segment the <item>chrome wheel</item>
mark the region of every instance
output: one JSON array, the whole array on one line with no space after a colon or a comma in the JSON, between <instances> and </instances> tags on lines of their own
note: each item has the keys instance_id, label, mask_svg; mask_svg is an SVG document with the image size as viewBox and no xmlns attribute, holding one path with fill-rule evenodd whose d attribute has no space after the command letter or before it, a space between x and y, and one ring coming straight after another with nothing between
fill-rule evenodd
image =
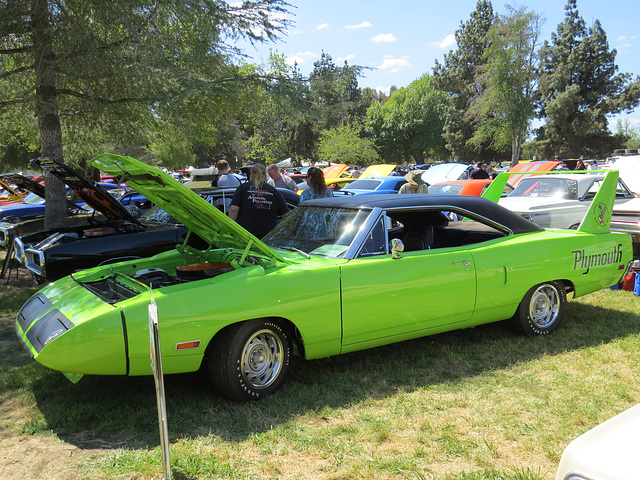
<instances>
[{"instance_id":1,"label":"chrome wheel","mask_svg":"<svg viewBox=\"0 0 640 480\"><path fill-rule=\"evenodd\" d=\"M259 389L268 387L277 379L281 371L285 355L284 348L279 336L272 331L267 329L263 329L254 333L245 344L241 360L240 370L245 382L252 388Z\"/></svg>"},{"instance_id":2,"label":"chrome wheel","mask_svg":"<svg viewBox=\"0 0 640 480\"><path fill-rule=\"evenodd\" d=\"M567 302L565 285L560 281L548 281L534 286L526 293L512 319L512 324L518 331L527 335L546 335L558 329L562 321Z\"/></svg>"},{"instance_id":3,"label":"chrome wheel","mask_svg":"<svg viewBox=\"0 0 640 480\"><path fill-rule=\"evenodd\" d=\"M529 307L529 317L534 326L541 329L546 329L557 320L560 310L560 295L557 289L552 284L542 284L533 292Z\"/></svg>"}]
</instances>

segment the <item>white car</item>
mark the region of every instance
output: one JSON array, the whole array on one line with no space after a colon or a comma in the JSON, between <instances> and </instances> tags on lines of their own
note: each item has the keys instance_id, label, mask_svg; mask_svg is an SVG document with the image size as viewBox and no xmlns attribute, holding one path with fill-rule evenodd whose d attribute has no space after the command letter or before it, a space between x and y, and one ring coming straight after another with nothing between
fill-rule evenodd
<instances>
[{"instance_id":1,"label":"white car","mask_svg":"<svg viewBox=\"0 0 640 480\"><path fill-rule=\"evenodd\" d=\"M604 180L604 173L569 173L567 174L551 174L527 176L520 181L511 194L499 200L499 204L517 213L544 228L570 228L574 229L579 226L595 195ZM623 208L624 204L632 200L634 195L622 180L618 180L614 210Z\"/></svg>"},{"instance_id":2,"label":"white car","mask_svg":"<svg viewBox=\"0 0 640 480\"><path fill-rule=\"evenodd\" d=\"M588 431L571 442L566 448L561 458L555 480L637 480L640 475L640 458L638 454L638 447L640 443L640 404L621 413Z\"/></svg>"},{"instance_id":3,"label":"white car","mask_svg":"<svg viewBox=\"0 0 640 480\"><path fill-rule=\"evenodd\" d=\"M640 155L628 155L613 158L611 163L603 166L602 168L614 170L619 170L619 177L626 183L630 190L636 194L640 195Z\"/></svg>"},{"instance_id":4,"label":"white car","mask_svg":"<svg viewBox=\"0 0 640 480\"><path fill-rule=\"evenodd\" d=\"M618 205L615 205L613 210L610 228L613 231L628 233L631 235L633 244L633 257L640 260L640 196Z\"/></svg>"}]
</instances>

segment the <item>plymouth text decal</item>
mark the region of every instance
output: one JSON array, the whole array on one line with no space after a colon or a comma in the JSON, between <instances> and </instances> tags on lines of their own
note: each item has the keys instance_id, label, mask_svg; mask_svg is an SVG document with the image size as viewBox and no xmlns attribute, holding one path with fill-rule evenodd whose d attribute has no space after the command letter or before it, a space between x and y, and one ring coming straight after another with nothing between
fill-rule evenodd
<instances>
[{"instance_id":1,"label":"plymouth text decal","mask_svg":"<svg viewBox=\"0 0 640 480\"><path fill-rule=\"evenodd\" d=\"M620 244L611 251L607 253L586 255L584 249L571 251L574 255L574 270L581 269L586 269L584 275L588 273L591 267L603 266L618 263L622 261L623 254L622 249L622 244Z\"/></svg>"}]
</instances>

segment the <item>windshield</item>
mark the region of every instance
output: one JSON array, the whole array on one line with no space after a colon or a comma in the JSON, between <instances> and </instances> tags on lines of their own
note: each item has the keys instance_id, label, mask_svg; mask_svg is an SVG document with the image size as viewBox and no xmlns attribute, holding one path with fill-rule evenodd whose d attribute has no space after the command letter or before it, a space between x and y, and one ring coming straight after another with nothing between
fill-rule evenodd
<instances>
[{"instance_id":1,"label":"windshield","mask_svg":"<svg viewBox=\"0 0 640 480\"><path fill-rule=\"evenodd\" d=\"M381 182L377 180L367 179L362 179L354 181L347 186L342 189L347 190L354 189L371 190L375 190L379 186Z\"/></svg>"},{"instance_id":2,"label":"windshield","mask_svg":"<svg viewBox=\"0 0 640 480\"><path fill-rule=\"evenodd\" d=\"M446 185L431 185L429 188L429 193L432 194L459 195L462 191L464 186L460 184L448 184Z\"/></svg>"},{"instance_id":3,"label":"windshield","mask_svg":"<svg viewBox=\"0 0 640 480\"><path fill-rule=\"evenodd\" d=\"M369 215L370 211L350 209L310 206L300 206L294 210L288 218L262 239L269 247L301 251L308 254L339 258L343 258L360 227Z\"/></svg>"},{"instance_id":4,"label":"windshield","mask_svg":"<svg viewBox=\"0 0 640 480\"><path fill-rule=\"evenodd\" d=\"M46 200L41 197L32 192L32 193L28 194L24 199L24 202L28 204L37 205L43 204Z\"/></svg>"},{"instance_id":5,"label":"windshield","mask_svg":"<svg viewBox=\"0 0 640 480\"><path fill-rule=\"evenodd\" d=\"M539 197L578 200L578 186L576 180L550 177L543 178L530 178L521 180L509 197Z\"/></svg>"},{"instance_id":6,"label":"windshield","mask_svg":"<svg viewBox=\"0 0 640 480\"><path fill-rule=\"evenodd\" d=\"M171 225L175 225L180 223L174 218L165 211L158 206L154 206L147 212L142 216L143 221L154 223Z\"/></svg>"}]
</instances>

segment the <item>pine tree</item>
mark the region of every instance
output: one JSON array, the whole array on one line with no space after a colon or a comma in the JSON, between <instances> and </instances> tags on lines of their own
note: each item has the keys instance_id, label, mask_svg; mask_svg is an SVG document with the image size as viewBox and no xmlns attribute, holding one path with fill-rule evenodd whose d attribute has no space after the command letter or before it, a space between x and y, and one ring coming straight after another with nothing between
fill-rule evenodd
<instances>
[{"instance_id":1,"label":"pine tree","mask_svg":"<svg viewBox=\"0 0 640 480\"><path fill-rule=\"evenodd\" d=\"M547 121L538 131L536 146L546 158L604 157L614 149L616 140L609 130L607 116L634 108L638 103L640 96L640 78L632 82L630 74L619 74L615 59L617 52L609 49L606 33L597 19L589 29L578 13L576 0L568 0L565 9L565 19L552 34L551 43L545 42L540 51L540 63L539 84L540 116Z\"/></svg>"}]
</instances>

